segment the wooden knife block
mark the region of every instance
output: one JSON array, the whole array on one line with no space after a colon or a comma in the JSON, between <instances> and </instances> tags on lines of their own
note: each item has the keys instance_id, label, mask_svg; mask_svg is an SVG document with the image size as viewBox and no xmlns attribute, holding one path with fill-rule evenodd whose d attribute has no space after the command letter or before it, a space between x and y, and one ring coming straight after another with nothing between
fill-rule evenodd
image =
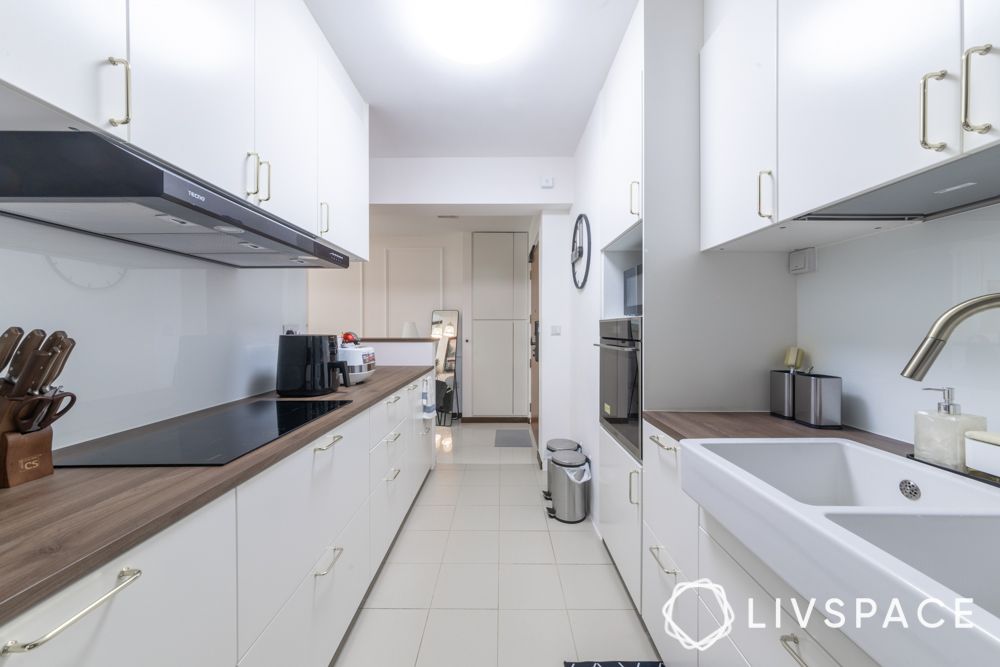
<instances>
[{"instance_id":1,"label":"wooden knife block","mask_svg":"<svg viewBox=\"0 0 1000 667\"><path fill-rule=\"evenodd\" d=\"M0 460L4 464L0 468L0 488L9 488L53 474L52 439L52 427L47 427L41 430L25 434L14 431L8 431L0 434Z\"/></svg>"}]
</instances>

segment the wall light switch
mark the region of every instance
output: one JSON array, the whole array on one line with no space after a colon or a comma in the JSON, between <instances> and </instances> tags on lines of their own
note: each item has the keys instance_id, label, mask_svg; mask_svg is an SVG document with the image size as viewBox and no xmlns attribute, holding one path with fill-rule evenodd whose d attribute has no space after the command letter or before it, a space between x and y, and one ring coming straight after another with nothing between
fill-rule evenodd
<instances>
[{"instance_id":1,"label":"wall light switch","mask_svg":"<svg viewBox=\"0 0 1000 667\"><path fill-rule=\"evenodd\" d=\"M555 180L553 176L543 176L540 180L540 187L543 189L550 189L554 188Z\"/></svg>"},{"instance_id":2,"label":"wall light switch","mask_svg":"<svg viewBox=\"0 0 1000 667\"><path fill-rule=\"evenodd\" d=\"M551 325L551 335L554 336L561 336L561 326L557 325L553 325L552 327Z\"/></svg>"}]
</instances>

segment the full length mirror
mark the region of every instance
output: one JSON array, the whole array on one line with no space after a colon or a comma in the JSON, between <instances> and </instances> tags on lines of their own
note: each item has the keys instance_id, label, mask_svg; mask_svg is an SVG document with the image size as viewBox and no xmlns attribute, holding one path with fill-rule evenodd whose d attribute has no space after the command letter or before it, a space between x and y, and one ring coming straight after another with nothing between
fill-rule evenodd
<instances>
[{"instance_id":1,"label":"full length mirror","mask_svg":"<svg viewBox=\"0 0 1000 667\"><path fill-rule=\"evenodd\" d=\"M459 347L458 343L460 334L460 310L434 310L431 316L431 336L437 340L436 357L435 362L438 423L442 425L450 425L452 418L461 414L458 398L459 394L460 362Z\"/></svg>"}]
</instances>

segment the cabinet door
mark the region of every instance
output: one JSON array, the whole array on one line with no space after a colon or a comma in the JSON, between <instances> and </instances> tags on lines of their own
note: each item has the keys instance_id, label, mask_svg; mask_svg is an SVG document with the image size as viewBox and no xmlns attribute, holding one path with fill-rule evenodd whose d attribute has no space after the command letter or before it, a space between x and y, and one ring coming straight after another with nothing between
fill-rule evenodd
<instances>
[{"instance_id":1,"label":"cabinet door","mask_svg":"<svg viewBox=\"0 0 1000 667\"><path fill-rule=\"evenodd\" d=\"M54 629L124 581L118 575L124 567L140 570L142 574L103 605L27 656L7 658L2 663L46 667L178 667L214 667L236 663L235 493L230 492L56 594L0 629L0 643L33 641Z\"/></svg>"},{"instance_id":2,"label":"cabinet door","mask_svg":"<svg viewBox=\"0 0 1000 667\"><path fill-rule=\"evenodd\" d=\"M342 248L355 257L367 260L369 253L369 197L368 106L360 96L333 50L321 46L319 50L318 75L318 179L320 206L320 232L323 237Z\"/></svg>"},{"instance_id":3,"label":"cabinet door","mask_svg":"<svg viewBox=\"0 0 1000 667\"><path fill-rule=\"evenodd\" d=\"M82 0L71 2L56 0L38 0L26 1L6 0L0 7L0 78L102 129L124 138L128 138L128 125L112 126L110 119L123 119L126 113L125 71L123 66L109 64L108 57L127 58L126 0Z\"/></svg>"},{"instance_id":4,"label":"cabinet door","mask_svg":"<svg viewBox=\"0 0 1000 667\"><path fill-rule=\"evenodd\" d=\"M254 99L255 150L266 163L260 168L260 192L256 200L261 206L310 233L317 233L319 216L317 180L317 53L322 37L309 11L301 0L255 0L255 76Z\"/></svg>"},{"instance_id":5,"label":"cabinet door","mask_svg":"<svg viewBox=\"0 0 1000 667\"><path fill-rule=\"evenodd\" d=\"M509 320L477 320L473 322L472 353L473 380L472 403L472 414L479 416L512 416L514 412L514 375L513 371L514 357L514 323Z\"/></svg>"},{"instance_id":6,"label":"cabinet door","mask_svg":"<svg viewBox=\"0 0 1000 667\"><path fill-rule=\"evenodd\" d=\"M676 584L694 579L677 566L669 551L649 527L644 524L643 531L642 560L642 617L660 656L664 662L672 667L698 667L697 651L687 650L675 639L664 632L665 618L661 610L672 595ZM672 616L673 621L692 638L698 639L698 595L696 591L689 591L676 599Z\"/></svg>"},{"instance_id":7,"label":"cabinet door","mask_svg":"<svg viewBox=\"0 0 1000 667\"><path fill-rule=\"evenodd\" d=\"M678 442L644 421L643 429L646 439L644 448L643 469L643 520L664 543L682 570L692 574L697 573L698 535L699 518L698 505L681 489L681 456Z\"/></svg>"},{"instance_id":8,"label":"cabinet door","mask_svg":"<svg viewBox=\"0 0 1000 667\"><path fill-rule=\"evenodd\" d=\"M278 665L300 665L304 666L309 664L315 577L310 573L301 580L291 596L280 608L277 613L239 662L237 667L274 667Z\"/></svg>"},{"instance_id":9,"label":"cabinet door","mask_svg":"<svg viewBox=\"0 0 1000 667\"><path fill-rule=\"evenodd\" d=\"M977 50L969 55L970 72L969 77L969 116L970 126L981 126L977 128L964 131L964 150L975 149L1000 139L1000 88L997 84L1000 79L1000 5L994 0L963 0L963 45L967 49L993 44L993 48L985 54ZM990 125L989 131L980 132L986 123Z\"/></svg>"},{"instance_id":10,"label":"cabinet door","mask_svg":"<svg viewBox=\"0 0 1000 667\"><path fill-rule=\"evenodd\" d=\"M368 498L370 491L366 474L369 464L369 419L367 414L362 414L336 428L312 445L313 453L313 463L310 484L312 493L309 505L309 512L316 529L314 544L325 544L341 533L351 518Z\"/></svg>"},{"instance_id":11,"label":"cabinet door","mask_svg":"<svg viewBox=\"0 0 1000 667\"><path fill-rule=\"evenodd\" d=\"M196 0L131 0L129 8L130 55L133 68L133 118L130 139L134 144L242 198L247 192L248 153L253 145L252 121L253 103L253 0L223 0L207 3Z\"/></svg>"},{"instance_id":12,"label":"cabinet door","mask_svg":"<svg viewBox=\"0 0 1000 667\"><path fill-rule=\"evenodd\" d=\"M641 568L640 555L642 535L641 498L642 491L641 466L602 428L600 432L600 450L598 482L599 486L599 503L600 531L603 538L634 603L640 608L640 590Z\"/></svg>"},{"instance_id":13,"label":"cabinet door","mask_svg":"<svg viewBox=\"0 0 1000 667\"><path fill-rule=\"evenodd\" d=\"M600 227L599 239L602 245L611 241L635 223L641 216L641 199L643 128L643 60L644 48L642 3L640 3L631 20L607 77L602 95L604 110L602 118L602 132L604 177L602 200L603 221Z\"/></svg>"},{"instance_id":14,"label":"cabinet door","mask_svg":"<svg viewBox=\"0 0 1000 667\"><path fill-rule=\"evenodd\" d=\"M959 154L962 134L958 120L961 43L961 0L816 0L809 2L783 2L779 3L778 70L778 111L780 122L778 166L781 175L777 206L782 219L788 219ZM928 81L928 140L948 144L942 151L924 149L920 143L920 109L918 87L924 74L946 70L944 79Z\"/></svg>"},{"instance_id":15,"label":"cabinet door","mask_svg":"<svg viewBox=\"0 0 1000 667\"><path fill-rule=\"evenodd\" d=\"M473 233L472 279L473 301L474 306L473 319L478 320L490 319L495 320L514 319L515 315L515 241L514 233Z\"/></svg>"},{"instance_id":16,"label":"cabinet door","mask_svg":"<svg viewBox=\"0 0 1000 667\"><path fill-rule=\"evenodd\" d=\"M777 157L777 0L715 0L716 14L723 17L701 51L701 248L708 249L753 232L777 220L775 190Z\"/></svg>"},{"instance_id":17,"label":"cabinet door","mask_svg":"<svg viewBox=\"0 0 1000 667\"><path fill-rule=\"evenodd\" d=\"M729 637L723 637L709 648L699 653L698 662L699 667L749 667L749 664ZM698 606L698 622L700 635L706 635L722 625L709 610L704 600L700 600Z\"/></svg>"}]
</instances>

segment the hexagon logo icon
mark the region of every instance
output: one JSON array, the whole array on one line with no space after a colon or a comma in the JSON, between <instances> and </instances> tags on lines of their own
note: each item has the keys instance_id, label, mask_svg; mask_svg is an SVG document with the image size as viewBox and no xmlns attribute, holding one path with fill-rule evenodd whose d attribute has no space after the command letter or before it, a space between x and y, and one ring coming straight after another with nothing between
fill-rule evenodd
<instances>
[{"instance_id":1,"label":"hexagon logo icon","mask_svg":"<svg viewBox=\"0 0 1000 667\"><path fill-rule=\"evenodd\" d=\"M662 612L665 620L664 625L664 632L679 642L685 649L692 650L705 651L718 641L731 633L735 619L735 613L727 598L723 587L707 579L701 579L691 582L681 582L676 585L671 596L662 607ZM695 639L689 636L673 619L673 614L676 602L681 595L689 590L704 590L713 594L723 615L723 622L719 628L700 639Z\"/></svg>"}]
</instances>

